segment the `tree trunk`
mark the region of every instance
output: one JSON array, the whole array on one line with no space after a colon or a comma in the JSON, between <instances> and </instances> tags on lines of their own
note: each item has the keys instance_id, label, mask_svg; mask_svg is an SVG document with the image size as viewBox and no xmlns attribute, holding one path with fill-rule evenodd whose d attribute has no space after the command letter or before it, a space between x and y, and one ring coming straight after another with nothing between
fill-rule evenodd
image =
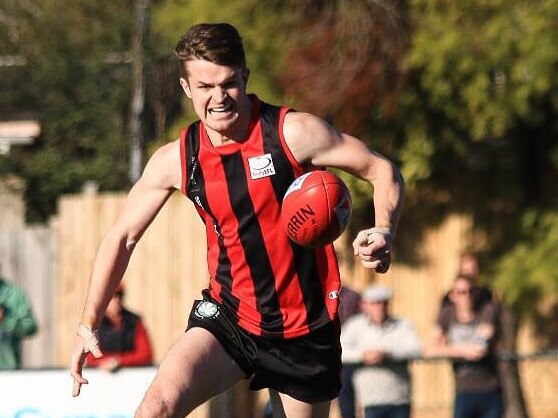
<instances>
[{"instance_id":1,"label":"tree trunk","mask_svg":"<svg viewBox=\"0 0 558 418\"><path fill-rule=\"evenodd\" d=\"M503 359L499 364L500 373L505 405L505 418L529 418L521 385L518 364L518 360L515 356L516 348L516 342L519 323L519 319L513 309L506 306L502 306L501 312L502 352L511 354Z\"/></svg>"}]
</instances>

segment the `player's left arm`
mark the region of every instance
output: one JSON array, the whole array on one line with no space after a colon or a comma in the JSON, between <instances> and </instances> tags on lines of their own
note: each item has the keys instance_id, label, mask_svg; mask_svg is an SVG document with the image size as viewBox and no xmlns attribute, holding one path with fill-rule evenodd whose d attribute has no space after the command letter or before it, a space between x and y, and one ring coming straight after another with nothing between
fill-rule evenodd
<instances>
[{"instance_id":1,"label":"player's left arm","mask_svg":"<svg viewBox=\"0 0 558 418\"><path fill-rule=\"evenodd\" d=\"M365 267L381 272L387 271L391 262L391 251L403 203L404 182L401 173L387 158L369 149L361 140L350 135L339 132L323 120L307 113L291 112L286 115L283 130L286 142L297 161L301 163L309 163L318 167L322 166L339 168L370 183L373 187L374 215L374 227L359 232L353 243L354 251Z\"/></svg>"}]
</instances>

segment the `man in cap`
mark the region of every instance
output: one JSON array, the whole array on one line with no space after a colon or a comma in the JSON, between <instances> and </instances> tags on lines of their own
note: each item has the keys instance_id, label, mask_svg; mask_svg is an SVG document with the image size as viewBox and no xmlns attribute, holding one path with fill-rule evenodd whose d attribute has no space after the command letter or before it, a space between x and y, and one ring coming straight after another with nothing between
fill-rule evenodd
<instances>
[{"instance_id":1,"label":"man in cap","mask_svg":"<svg viewBox=\"0 0 558 418\"><path fill-rule=\"evenodd\" d=\"M420 355L421 349L419 340L410 321L392 316L389 309L392 293L388 287L381 285L374 285L362 292L361 313L349 319L345 324L341 331L342 359L344 363L356 363L360 365L353 378L357 396L363 408L365 418L408 418L410 414L411 381L408 366L409 360Z\"/></svg>"}]
</instances>

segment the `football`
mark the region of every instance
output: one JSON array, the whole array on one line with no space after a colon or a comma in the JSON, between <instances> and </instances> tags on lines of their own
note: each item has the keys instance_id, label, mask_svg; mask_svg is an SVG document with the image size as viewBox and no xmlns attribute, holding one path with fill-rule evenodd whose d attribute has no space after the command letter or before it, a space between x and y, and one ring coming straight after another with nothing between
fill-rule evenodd
<instances>
[{"instance_id":1,"label":"football","mask_svg":"<svg viewBox=\"0 0 558 418\"><path fill-rule=\"evenodd\" d=\"M306 173L294 180L285 193L282 204L281 213L281 223L289 238L299 245L313 248L325 245L332 242L341 235L350 220L352 212L352 202L348 188L339 177L328 171L319 170Z\"/></svg>"}]
</instances>

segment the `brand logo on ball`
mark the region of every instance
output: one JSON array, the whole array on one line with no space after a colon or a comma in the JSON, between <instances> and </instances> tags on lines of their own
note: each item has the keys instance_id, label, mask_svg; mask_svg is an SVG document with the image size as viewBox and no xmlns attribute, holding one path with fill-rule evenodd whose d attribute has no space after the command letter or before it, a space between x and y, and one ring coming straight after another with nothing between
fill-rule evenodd
<instances>
[{"instance_id":1,"label":"brand logo on ball","mask_svg":"<svg viewBox=\"0 0 558 418\"><path fill-rule=\"evenodd\" d=\"M315 218L316 214L312 207L308 203L306 206L300 207L290 219L287 226L287 234L295 239L297 237L300 227L310 220L316 230L318 227L316 224Z\"/></svg>"},{"instance_id":2,"label":"brand logo on ball","mask_svg":"<svg viewBox=\"0 0 558 418\"><path fill-rule=\"evenodd\" d=\"M195 311L195 315L199 318L204 319L213 319L217 317L220 313L219 309L217 305L211 302L207 301L202 301L197 304Z\"/></svg>"},{"instance_id":3,"label":"brand logo on ball","mask_svg":"<svg viewBox=\"0 0 558 418\"><path fill-rule=\"evenodd\" d=\"M283 199L285 199L288 195L296 190L300 190L302 188L304 181L308 176L312 174L312 172L309 172L295 179L291 184L287 190L285 194Z\"/></svg>"},{"instance_id":4,"label":"brand logo on ball","mask_svg":"<svg viewBox=\"0 0 558 418\"><path fill-rule=\"evenodd\" d=\"M275 174L275 171L272 158L270 153L261 156L251 157L247 160L249 164L251 177L253 179L257 179L273 175Z\"/></svg>"}]
</instances>

